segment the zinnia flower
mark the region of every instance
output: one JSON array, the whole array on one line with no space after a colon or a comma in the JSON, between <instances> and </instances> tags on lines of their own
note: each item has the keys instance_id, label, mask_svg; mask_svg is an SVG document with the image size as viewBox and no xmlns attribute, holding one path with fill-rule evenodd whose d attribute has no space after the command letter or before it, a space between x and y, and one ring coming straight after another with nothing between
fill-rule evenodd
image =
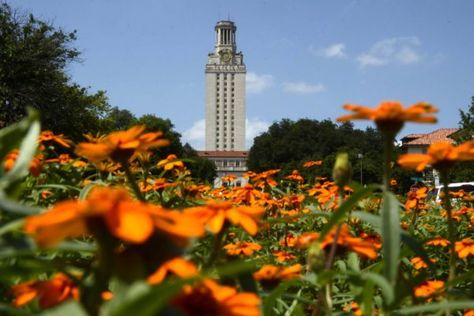
<instances>
[{"instance_id":1,"label":"zinnia flower","mask_svg":"<svg viewBox=\"0 0 474 316\"><path fill-rule=\"evenodd\" d=\"M355 112L352 114L342 116L337 119L340 122L344 122L361 119L369 120L373 120L380 131L395 135L403 126L405 122L430 123L436 123L437 121L436 117L429 114L437 112L437 108L428 103L424 102L415 103L407 108L404 108L400 102L394 101L385 101L380 103L378 107L374 109L352 104L348 104L344 105L344 109Z\"/></svg>"},{"instance_id":2,"label":"zinnia flower","mask_svg":"<svg viewBox=\"0 0 474 316\"><path fill-rule=\"evenodd\" d=\"M415 257L410 260L410 261L414 268L417 270L423 269L428 267L428 264L420 257ZM430 259L431 262L434 263L437 261L434 259Z\"/></svg>"},{"instance_id":3,"label":"zinnia flower","mask_svg":"<svg viewBox=\"0 0 474 316\"><path fill-rule=\"evenodd\" d=\"M29 172L35 177L37 177L40 175L43 165L43 154L39 154L35 156L34 156L30 162L29 168ZM15 165L19 155L19 151L18 149L14 149L5 156L4 165L4 171L7 172L11 170Z\"/></svg>"},{"instance_id":4,"label":"zinnia flower","mask_svg":"<svg viewBox=\"0 0 474 316\"><path fill-rule=\"evenodd\" d=\"M301 264L297 264L287 267L276 266L272 265L265 265L260 269L253 274L254 279L261 282L263 286L272 287L276 285L281 281L294 279L299 277L301 273L302 268Z\"/></svg>"},{"instance_id":5,"label":"zinnia flower","mask_svg":"<svg viewBox=\"0 0 474 316\"><path fill-rule=\"evenodd\" d=\"M43 281L30 281L18 284L11 288L11 293L14 298L13 305L17 307L23 306L38 298L39 306L44 309L52 307L70 298L77 300L79 299L79 291L77 286L65 275L61 273L57 273L52 279Z\"/></svg>"},{"instance_id":6,"label":"zinnia flower","mask_svg":"<svg viewBox=\"0 0 474 316\"><path fill-rule=\"evenodd\" d=\"M470 239L471 238L466 238L462 240L455 243L455 250L458 254L458 257L462 259L466 258L471 255L474 255L474 240Z\"/></svg>"},{"instance_id":7,"label":"zinnia flower","mask_svg":"<svg viewBox=\"0 0 474 316\"><path fill-rule=\"evenodd\" d=\"M364 240L363 238L353 237L350 233L347 224L342 224L337 240L337 245L338 245L351 251L358 253L358 254L373 260L377 258L377 244L369 240ZM321 249L325 249L333 244L335 237L337 228L335 226L331 232L326 235L320 245Z\"/></svg>"},{"instance_id":8,"label":"zinnia flower","mask_svg":"<svg viewBox=\"0 0 474 316\"><path fill-rule=\"evenodd\" d=\"M51 131L47 130L46 131L42 131L40 135L39 136L39 142L42 144L49 141L54 142L61 145L62 146L68 148L72 145L72 141L67 138L62 134L55 134Z\"/></svg>"},{"instance_id":9,"label":"zinnia flower","mask_svg":"<svg viewBox=\"0 0 474 316\"><path fill-rule=\"evenodd\" d=\"M73 200L60 202L47 212L26 218L24 229L28 233L34 235L37 242L41 247L50 247L55 245L66 238L72 238L95 233L91 226L99 220L104 223L110 234L122 240L133 243L142 243L147 240L156 228L175 238L197 237L204 233L202 225L196 225L196 221L176 211L168 211L154 205L134 200L130 197L127 191L123 189L101 188L95 188L86 200L79 201Z\"/></svg>"},{"instance_id":10,"label":"zinnia flower","mask_svg":"<svg viewBox=\"0 0 474 316\"><path fill-rule=\"evenodd\" d=\"M316 161L308 161L303 164L303 167L308 168L314 166L318 166L322 165L322 161L320 160Z\"/></svg>"},{"instance_id":11,"label":"zinnia flower","mask_svg":"<svg viewBox=\"0 0 474 316\"><path fill-rule=\"evenodd\" d=\"M188 316L257 316L261 315L260 310L260 299L256 294L248 292L243 292L239 293L235 288L228 286L222 286L209 278L194 286L185 285L181 293L171 301L171 304Z\"/></svg>"},{"instance_id":12,"label":"zinnia flower","mask_svg":"<svg viewBox=\"0 0 474 316\"><path fill-rule=\"evenodd\" d=\"M163 168L165 171L169 171L176 168L176 169L181 170L185 168L184 163L180 160L178 160L176 155L172 154L171 154L167 156L167 158L162 160L157 163L157 167L159 168Z\"/></svg>"},{"instance_id":13,"label":"zinnia flower","mask_svg":"<svg viewBox=\"0 0 474 316\"><path fill-rule=\"evenodd\" d=\"M429 165L438 170L445 170L451 167L455 162L460 161L474 160L474 140L463 143L457 147L447 142L437 142L430 145L426 154L420 154L414 153L401 155L398 162L402 167L409 169L414 169L417 171L421 171L428 165Z\"/></svg>"},{"instance_id":14,"label":"zinnia flower","mask_svg":"<svg viewBox=\"0 0 474 316\"><path fill-rule=\"evenodd\" d=\"M234 225L239 225L251 235L256 235L258 228L257 221L264 212L265 211L262 207L244 206L236 207L231 204L233 203L222 201L210 201L204 206L193 207L185 210L185 213L195 217L196 219L206 223L208 228L212 233L216 234L221 231L226 221Z\"/></svg>"},{"instance_id":15,"label":"zinnia flower","mask_svg":"<svg viewBox=\"0 0 474 316\"><path fill-rule=\"evenodd\" d=\"M134 158L139 154L147 152L151 148L167 146L169 142L168 140L160 138L163 132L145 133L144 134L145 126L135 126L125 131L119 131L113 132L102 138L95 139L95 142L83 143L78 144L75 151L77 155L85 157L93 162L98 162L109 158L117 162L126 162Z\"/></svg>"},{"instance_id":16,"label":"zinnia flower","mask_svg":"<svg viewBox=\"0 0 474 316\"><path fill-rule=\"evenodd\" d=\"M445 247L449 245L450 243L450 241L444 238L438 236L426 242L426 245L434 246L438 246Z\"/></svg>"},{"instance_id":17,"label":"zinnia flower","mask_svg":"<svg viewBox=\"0 0 474 316\"><path fill-rule=\"evenodd\" d=\"M250 256L255 252L253 251L258 251L262 249L262 248L259 244L251 242L239 241L235 243L231 243L224 246L224 249L226 249L228 255L233 256L237 256L241 254L245 255L246 256Z\"/></svg>"},{"instance_id":18,"label":"zinnia flower","mask_svg":"<svg viewBox=\"0 0 474 316\"><path fill-rule=\"evenodd\" d=\"M180 257L176 257L163 263L156 271L147 278L147 283L154 285L161 283L169 274L175 275L181 278L187 278L195 276L198 274L198 270L194 263L190 261Z\"/></svg>"},{"instance_id":19,"label":"zinnia flower","mask_svg":"<svg viewBox=\"0 0 474 316\"><path fill-rule=\"evenodd\" d=\"M417 297L430 297L436 294L438 294L443 290L444 286L444 281L439 281L435 280L431 281L430 280L424 282L418 286L414 288L414 295Z\"/></svg>"}]
</instances>

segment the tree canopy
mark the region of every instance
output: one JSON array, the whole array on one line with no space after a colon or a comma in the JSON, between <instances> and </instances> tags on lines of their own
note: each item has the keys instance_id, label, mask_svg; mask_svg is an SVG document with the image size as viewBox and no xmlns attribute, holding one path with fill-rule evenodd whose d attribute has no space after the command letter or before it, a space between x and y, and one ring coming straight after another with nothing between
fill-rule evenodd
<instances>
[{"instance_id":1,"label":"tree canopy","mask_svg":"<svg viewBox=\"0 0 474 316\"><path fill-rule=\"evenodd\" d=\"M382 174L381 170L383 145L381 136L374 128L368 128L364 130L355 129L351 123L336 124L329 120L320 121L309 119L302 119L294 121L287 118L272 124L266 132L255 138L254 143L249 153L248 162L249 169L257 172L278 167L289 173L292 169L298 169L309 176L330 176L333 163L338 152L348 152L354 169L354 177L359 181L362 170L362 183L370 183L380 181ZM303 163L310 160L323 160L322 166L309 170L301 167Z\"/></svg>"},{"instance_id":2,"label":"tree canopy","mask_svg":"<svg viewBox=\"0 0 474 316\"><path fill-rule=\"evenodd\" d=\"M27 107L32 107L40 110L43 129L50 129L57 133L63 133L74 139L80 139L83 133L100 131L100 119L106 115L109 105L105 94L102 90L91 94L87 89L72 82L66 72L66 67L72 62L78 60L79 51L71 45L76 39L75 32L68 33L36 18L32 15L26 15L14 10L7 3L1 3L0 9L0 127L8 125L18 120L25 115Z\"/></svg>"}]
</instances>

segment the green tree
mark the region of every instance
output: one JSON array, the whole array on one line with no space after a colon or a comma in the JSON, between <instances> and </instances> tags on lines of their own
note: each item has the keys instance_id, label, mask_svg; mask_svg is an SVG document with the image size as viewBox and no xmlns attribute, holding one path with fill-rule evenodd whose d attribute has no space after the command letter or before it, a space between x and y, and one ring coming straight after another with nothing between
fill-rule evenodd
<instances>
[{"instance_id":1,"label":"green tree","mask_svg":"<svg viewBox=\"0 0 474 316\"><path fill-rule=\"evenodd\" d=\"M467 111L459 110L460 116L460 120L458 123L460 130L452 136L458 144L474 139L474 95L471 99L471 103ZM454 166L451 170L450 179L451 182L470 182L474 181L474 162L460 162Z\"/></svg>"},{"instance_id":2,"label":"green tree","mask_svg":"<svg viewBox=\"0 0 474 316\"><path fill-rule=\"evenodd\" d=\"M26 15L14 10L7 3L1 3L0 9L0 128L17 121L26 114L26 107L33 107L40 110L43 129L50 129L57 133L63 133L74 139L80 139L83 133L100 131L100 121L107 113L109 106L104 91L92 94L85 88L71 82L65 70L70 63L78 60L79 51L71 45L76 40L75 32L67 33L45 22L38 20L32 15Z\"/></svg>"},{"instance_id":3,"label":"green tree","mask_svg":"<svg viewBox=\"0 0 474 316\"><path fill-rule=\"evenodd\" d=\"M328 120L319 121L308 119L302 119L295 121L284 119L271 125L267 132L255 138L254 143L249 152L248 163L249 169L258 172L274 168L283 168L281 174L286 174L297 168L307 180L318 176L330 176L335 157L338 152L348 152L354 169L354 180L360 180L360 171L362 166L363 183L370 183L380 181L381 177L382 149L382 140L380 135L376 130L369 128L362 130L354 129L352 123L336 124ZM302 163L310 160L322 160L323 164L317 167L303 168Z\"/></svg>"}]
</instances>

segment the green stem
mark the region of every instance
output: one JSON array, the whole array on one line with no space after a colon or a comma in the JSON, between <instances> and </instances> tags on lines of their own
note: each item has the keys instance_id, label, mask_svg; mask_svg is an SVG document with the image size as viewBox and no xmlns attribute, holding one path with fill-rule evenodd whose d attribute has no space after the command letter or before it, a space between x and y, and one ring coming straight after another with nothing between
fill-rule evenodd
<instances>
[{"instance_id":1,"label":"green stem","mask_svg":"<svg viewBox=\"0 0 474 316\"><path fill-rule=\"evenodd\" d=\"M146 201L142 194L142 193L139 188L132 173L131 174L130 166L127 160L123 162L121 162L122 165L126 175L127 181L137 198L138 199L143 202L145 202Z\"/></svg>"},{"instance_id":2,"label":"green stem","mask_svg":"<svg viewBox=\"0 0 474 316\"><path fill-rule=\"evenodd\" d=\"M383 185L384 191L388 191L390 190L390 186L389 184L391 176L391 161L393 149L394 134L388 134L388 133L384 135L384 168Z\"/></svg>"},{"instance_id":3,"label":"green stem","mask_svg":"<svg viewBox=\"0 0 474 316\"><path fill-rule=\"evenodd\" d=\"M213 248L210 254L207 262L206 267L210 267L217 258L218 260L218 256L221 250L223 242L225 238L225 234L227 230L227 224L224 224L224 225L221 230L215 237L214 241Z\"/></svg>"},{"instance_id":4,"label":"green stem","mask_svg":"<svg viewBox=\"0 0 474 316\"><path fill-rule=\"evenodd\" d=\"M452 215L452 209L450 201L448 183L449 185L449 177L448 170L446 169L440 171L441 179L443 183L443 193L444 191L443 201L444 207L447 213L448 237L450 243L449 250L450 248L449 271L448 278L448 282L453 280L455 278L456 260L455 243L457 238L453 220Z\"/></svg>"}]
</instances>

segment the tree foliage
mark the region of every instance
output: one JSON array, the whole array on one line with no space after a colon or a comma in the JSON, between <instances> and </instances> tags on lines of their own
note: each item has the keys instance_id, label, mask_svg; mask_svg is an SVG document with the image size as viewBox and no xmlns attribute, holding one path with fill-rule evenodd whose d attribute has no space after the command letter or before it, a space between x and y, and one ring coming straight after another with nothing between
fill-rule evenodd
<instances>
[{"instance_id":1,"label":"tree foliage","mask_svg":"<svg viewBox=\"0 0 474 316\"><path fill-rule=\"evenodd\" d=\"M63 133L74 139L79 139L83 133L100 131L100 119L105 116L109 107L105 93L101 91L92 94L86 89L72 82L66 72L66 67L72 62L78 59L79 51L71 45L76 39L75 32L68 33L54 27L50 24L37 19L32 15L25 15L14 10L7 3L1 3L0 9L0 127L6 126L17 121L26 114L26 108L31 107L39 109L41 114L41 121L43 129L50 129L57 133Z\"/></svg>"},{"instance_id":2,"label":"tree foliage","mask_svg":"<svg viewBox=\"0 0 474 316\"><path fill-rule=\"evenodd\" d=\"M309 176L317 175L322 176L330 176L333 163L338 152L348 152L354 169L354 178L359 181L362 168L362 183L368 183L380 181L382 174L382 157L383 145L381 135L375 130L371 128L364 130L355 129L351 123L336 124L328 120L319 121L308 119L302 119L295 121L284 119L271 125L267 132L255 138L254 144L250 150L248 161L249 168L257 172L274 168L281 168L288 173L293 169L298 169ZM302 168L302 163L310 160L323 160L322 166L310 170Z\"/></svg>"}]
</instances>

